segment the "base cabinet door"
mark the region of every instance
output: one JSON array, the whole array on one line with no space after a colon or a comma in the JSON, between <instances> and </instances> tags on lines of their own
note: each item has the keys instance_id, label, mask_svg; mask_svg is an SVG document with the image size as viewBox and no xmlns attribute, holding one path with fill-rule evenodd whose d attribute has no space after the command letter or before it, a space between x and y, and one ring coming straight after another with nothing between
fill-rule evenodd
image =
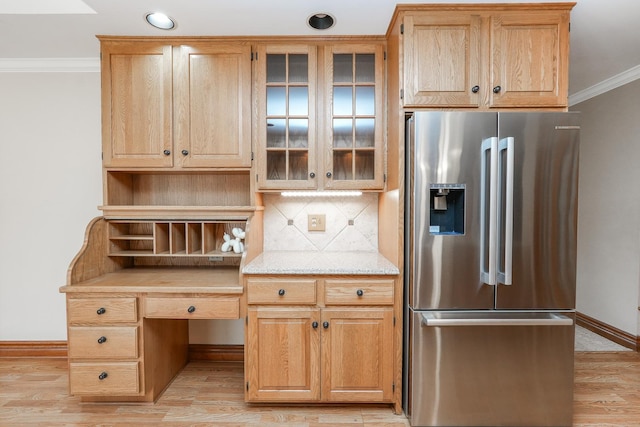
<instances>
[{"instance_id":1,"label":"base cabinet door","mask_svg":"<svg viewBox=\"0 0 640 427\"><path fill-rule=\"evenodd\" d=\"M328 309L324 309L322 313L322 392L322 400L346 402L356 401L377 402L390 401L393 395L393 308Z\"/></svg>"},{"instance_id":2,"label":"base cabinet door","mask_svg":"<svg viewBox=\"0 0 640 427\"><path fill-rule=\"evenodd\" d=\"M320 332L319 328L320 310L313 308L263 308L259 307L248 309L246 373L247 385L247 400L252 401L313 401L320 399Z\"/></svg>"},{"instance_id":3,"label":"base cabinet door","mask_svg":"<svg viewBox=\"0 0 640 427\"><path fill-rule=\"evenodd\" d=\"M284 401L383 402L393 400L393 308L331 309L301 308L248 308L246 377L247 381L247 400L252 401Z\"/></svg>"}]
</instances>

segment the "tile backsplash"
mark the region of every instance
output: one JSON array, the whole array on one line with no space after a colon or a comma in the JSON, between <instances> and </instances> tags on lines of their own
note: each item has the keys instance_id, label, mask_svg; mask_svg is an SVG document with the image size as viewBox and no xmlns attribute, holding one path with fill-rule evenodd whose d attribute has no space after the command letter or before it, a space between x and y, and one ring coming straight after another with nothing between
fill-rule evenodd
<instances>
[{"instance_id":1,"label":"tile backsplash","mask_svg":"<svg viewBox=\"0 0 640 427\"><path fill-rule=\"evenodd\" d=\"M284 197L278 194L264 194L265 211L264 216L264 251L280 251L284 250L305 251L378 251L378 193L364 193L359 197L350 197L300 198ZM326 214L326 231L308 231L308 218L309 214Z\"/></svg>"}]
</instances>

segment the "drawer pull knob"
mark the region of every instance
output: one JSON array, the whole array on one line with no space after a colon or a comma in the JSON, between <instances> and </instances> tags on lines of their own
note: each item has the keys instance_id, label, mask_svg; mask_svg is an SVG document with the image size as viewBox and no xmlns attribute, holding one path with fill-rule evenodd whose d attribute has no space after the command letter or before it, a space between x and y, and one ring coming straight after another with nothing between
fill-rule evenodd
<instances>
[{"instance_id":1,"label":"drawer pull knob","mask_svg":"<svg viewBox=\"0 0 640 427\"><path fill-rule=\"evenodd\" d=\"M324 329L328 329L329 325L329 323L330 322L327 321L323 322L323 327Z\"/></svg>"},{"instance_id":2,"label":"drawer pull knob","mask_svg":"<svg viewBox=\"0 0 640 427\"><path fill-rule=\"evenodd\" d=\"M185 156L187 156L189 154L188 150L185 149L184 151L183 149L181 153Z\"/></svg>"},{"instance_id":3,"label":"drawer pull knob","mask_svg":"<svg viewBox=\"0 0 640 427\"><path fill-rule=\"evenodd\" d=\"M169 156L171 153L171 151L167 149L166 148L163 152L163 153L165 156Z\"/></svg>"},{"instance_id":4,"label":"drawer pull knob","mask_svg":"<svg viewBox=\"0 0 640 427\"><path fill-rule=\"evenodd\" d=\"M190 313L194 313L196 311L196 307L194 306L189 306L187 310Z\"/></svg>"},{"instance_id":5,"label":"drawer pull knob","mask_svg":"<svg viewBox=\"0 0 640 427\"><path fill-rule=\"evenodd\" d=\"M318 323L319 322L316 321L312 322L312 327L315 329L319 328L318 327Z\"/></svg>"},{"instance_id":6,"label":"drawer pull knob","mask_svg":"<svg viewBox=\"0 0 640 427\"><path fill-rule=\"evenodd\" d=\"M500 92L501 90L501 86L495 86L493 89L493 93L497 93L496 94Z\"/></svg>"},{"instance_id":7,"label":"drawer pull knob","mask_svg":"<svg viewBox=\"0 0 640 427\"><path fill-rule=\"evenodd\" d=\"M102 307L100 308L96 311L98 315L101 315L105 313L106 311L106 309Z\"/></svg>"},{"instance_id":8,"label":"drawer pull knob","mask_svg":"<svg viewBox=\"0 0 640 427\"><path fill-rule=\"evenodd\" d=\"M102 337L98 338L97 342L100 344L102 344L106 342L107 340L108 339L104 336L100 336Z\"/></svg>"},{"instance_id":9,"label":"drawer pull knob","mask_svg":"<svg viewBox=\"0 0 640 427\"><path fill-rule=\"evenodd\" d=\"M103 372L100 373L98 377L101 381L107 378L108 377L108 373L103 371Z\"/></svg>"},{"instance_id":10,"label":"drawer pull knob","mask_svg":"<svg viewBox=\"0 0 640 427\"><path fill-rule=\"evenodd\" d=\"M359 297L363 296L364 293L362 289L358 289L356 292L357 296L359 296Z\"/></svg>"},{"instance_id":11,"label":"drawer pull knob","mask_svg":"<svg viewBox=\"0 0 640 427\"><path fill-rule=\"evenodd\" d=\"M280 289L278 292L279 297L280 296L284 296L285 295L285 291L284 289Z\"/></svg>"}]
</instances>

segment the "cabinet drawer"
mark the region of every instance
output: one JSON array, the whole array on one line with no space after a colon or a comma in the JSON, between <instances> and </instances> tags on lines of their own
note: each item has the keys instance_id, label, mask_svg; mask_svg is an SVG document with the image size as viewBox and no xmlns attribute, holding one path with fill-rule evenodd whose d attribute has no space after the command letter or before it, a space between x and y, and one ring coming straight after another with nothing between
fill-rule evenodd
<instances>
[{"instance_id":1,"label":"cabinet drawer","mask_svg":"<svg viewBox=\"0 0 640 427\"><path fill-rule=\"evenodd\" d=\"M374 279L372 280L326 280L325 285L325 305L392 305L394 298L394 280L381 279L379 280Z\"/></svg>"},{"instance_id":2,"label":"cabinet drawer","mask_svg":"<svg viewBox=\"0 0 640 427\"><path fill-rule=\"evenodd\" d=\"M69 328L69 357L74 358L90 358L94 359L123 358L138 358L138 326L108 327L83 327L73 326Z\"/></svg>"},{"instance_id":3,"label":"cabinet drawer","mask_svg":"<svg viewBox=\"0 0 640 427\"><path fill-rule=\"evenodd\" d=\"M316 304L316 280L259 280L251 279L247 281L247 300L248 304L273 304L277 305L282 304L286 305L299 304Z\"/></svg>"},{"instance_id":4,"label":"cabinet drawer","mask_svg":"<svg viewBox=\"0 0 640 427\"><path fill-rule=\"evenodd\" d=\"M239 319L239 298L235 297L179 297L175 298L157 297L147 297L145 300L145 317L154 318L193 319Z\"/></svg>"},{"instance_id":5,"label":"cabinet drawer","mask_svg":"<svg viewBox=\"0 0 640 427\"><path fill-rule=\"evenodd\" d=\"M69 298L67 301L67 310L68 322L71 324L97 324L120 323L134 323L138 321L136 298L132 297L130 298Z\"/></svg>"},{"instance_id":6,"label":"cabinet drawer","mask_svg":"<svg viewBox=\"0 0 640 427\"><path fill-rule=\"evenodd\" d=\"M69 366L69 371L70 393L74 395L89 395L93 396L112 395L136 395L140 393L139 362L90 363L84 363L72 362Z\"/></svg>"}]
</instances>

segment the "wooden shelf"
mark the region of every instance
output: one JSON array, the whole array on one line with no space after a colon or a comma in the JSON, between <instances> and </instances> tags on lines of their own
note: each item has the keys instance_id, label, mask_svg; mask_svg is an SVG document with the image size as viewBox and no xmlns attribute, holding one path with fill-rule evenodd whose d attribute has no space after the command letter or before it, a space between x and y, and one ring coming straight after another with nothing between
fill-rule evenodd
<instances>
[{"instance_id":1,"label":"wooden shelf","mask_svg":"<svg viewBox=\"0 0 640 427\"><path fill-rule=\"evenodd\" d=\"M162 220L169 220L177 218L187 218L191 220L213 220L217 219L246 221L255 211L263 209L262 207L250 206L146 206L124 205L98 206L98 208L103 211L104 218L109 220L118 219L139 219Z\"/></svg>"}]
</instances>

